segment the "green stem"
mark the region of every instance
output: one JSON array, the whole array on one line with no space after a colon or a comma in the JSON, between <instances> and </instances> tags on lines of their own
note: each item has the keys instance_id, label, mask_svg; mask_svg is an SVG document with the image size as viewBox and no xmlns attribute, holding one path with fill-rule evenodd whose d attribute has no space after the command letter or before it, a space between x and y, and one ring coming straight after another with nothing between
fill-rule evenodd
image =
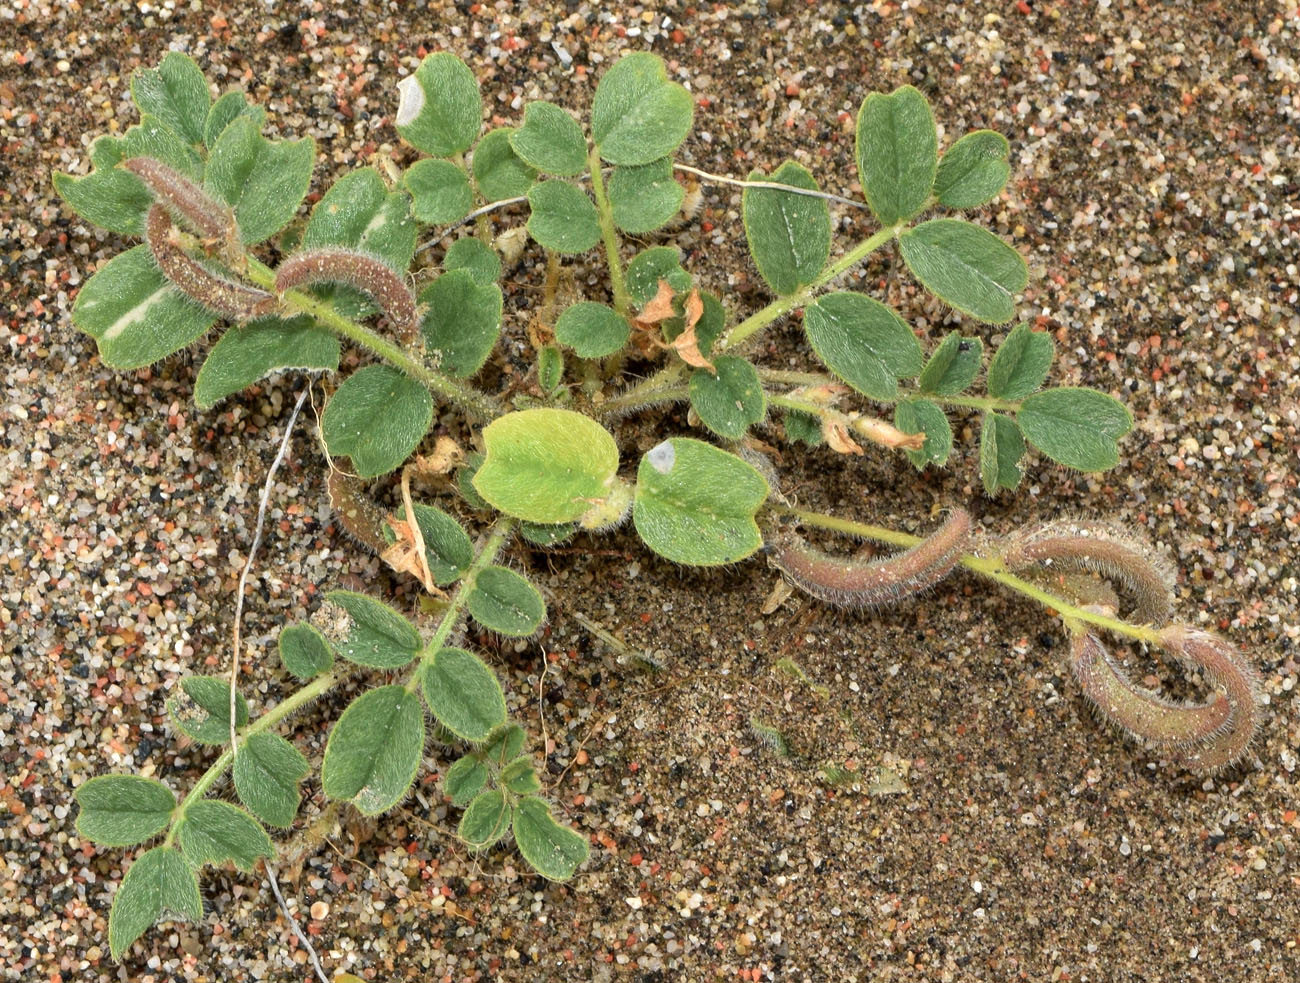
<instances>
[{"instance_id":1,"label":"green stem","mask_svg":"<svg viewBox=\"0 0 1300 983\"><path fill-rule=\"evenodd\" d=\"M783 395L765 392L765 397L768 404L816 416L820 418L827 407L810 401L806 401Z\"/></svg>"},{"instance_id":2,"label":"green stem","mask_svg":"<svg viewBox=\"0 0 1300 983\"><path fill-rule=\"evenodd\" d=\"M1077 631L1080 624L1092 625L1148 643L1156 643L1160 635L1160 629L1135 625L1081 607L1009 572L998 557L986 557L964 552L959 562L967 569L1056 611L1072 631ZM783 509L806 525L909 549L923 542L921 538L901 531L798 509Z\"/></svg>"},{"instance_id":3,"label":"green stem","mask_svg":"<svg viewBox=\"0 0 1300 983\"><path fill-rule=\"evenodd\" d=\"M272 728L286 718L321 696L350 673L344 669L337 669L320 676L249 724L238 732L240 743L244 742L247 738ZM199 779L174 812L172 822L162 846L170 845L177 829L190 806L204 797L209 790L234 763L236 753L228 747Z\"/></svg>"},{"instance_id":4,"label":"green stem","mask_svg":"<svg viewBox=\"0 0 1300 983\"><path fill-rule=\"evenodd\" d=\"M810 283L795 293L779 298L735 326L723 335L715 345L713 351L719 353L742 343L755 333L792 310L806 305L820 289L863 260L874 251L894 237L903 228L903 222L882 229L857 245L824 270Z\"/></svg>"},{"instance_id":5,"label":"green stem","mask_svg":"<svg viewBox=\"0 0 1300 983\"><path fill-rule=\"evenodd\" d=\"M281 295L281 300L293 311L309 315L326 329L364 348L425 386L433 393L458 406L477 418L491 420L503 413L504 409L496 399L432 370L381 334L339 314L331 305L301 290L290 290ZM274 290L275 272L249 255L249 278L260 286Z\"/></svg>"},{"instance_id":6,"label":"green stem","mask_svg":"<svg viewBox=\"0 0 1300 983\"><path fill-rule=\"evenodd\" d=\"M597 207L602 238L604 245L613 295L613 306L621 316L628 317L631 310L631 299L627 290L619 250L619 243L611 206L605 188L598 149L593 146L588 159L591 184Z\"/></svg>"},{"instance_id":7,"label":"green stem","mask_svg":"<svg viewBox=\"0 0 1300 983\"><path fill-rule=\"evenodd\" d=\"M761 378L767 381L782 384L801 386L814 386L843 384L831 376L820 373L780 370L758 367L758 372Z\"/></svg>"},{"instance_id":8,"label":"green stem","mask_svg":"<svg viewBox=\"0 0 1300 983\"><path fill-rule=\"evenodd\" d=\"M939 396L931 394L919 393L920 397L945 406L975 409L983 411L995 411L1018 412L1021 407L1021 402L988 397L966 396Z\"/></svg>"},{"instance_id":9,"label":"green stem","mask_svg":"<svg viewBox=\"0 0 1300 983\"><path fill-rule=\"evenodd\" d=\"M651 405L678 398L680 388L677 384L685 367L681 360L676 360L651 376L617 396L595 407L595 411L601 419L607 419L636 409L642 406Z\"/></svg>"}]
</instances>

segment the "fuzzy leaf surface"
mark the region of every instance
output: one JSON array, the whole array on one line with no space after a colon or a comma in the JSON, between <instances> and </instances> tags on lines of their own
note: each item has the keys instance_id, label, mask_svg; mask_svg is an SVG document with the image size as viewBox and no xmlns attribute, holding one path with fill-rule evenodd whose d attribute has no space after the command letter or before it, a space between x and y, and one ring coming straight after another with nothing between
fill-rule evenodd
<instances>
[{"instance_id":1,"label":"fuzzy leaf surface","mask_svg":"<svg viewBox=\"0 0 1300 983\"><path fill-rule=\"evenodd\" d=\"M204 174L204 186L208 191L234 208L243 243L250 245L262 242L280 230L294 217L308 190L315 157L314 143L310 138L288 141L270 141L261 135L254 120L246 116L236 119L225 128L211 152Z\"/></svg>"},{"instance_id":2,"label":"fuzzy leaf surface","mask_svg":"<svg viewBox=\"0 0 1300 983\"><path fill-rule=\"evenodd\" d=\"M693 98L684 87L669 80L663 59L649 52L638 52L624 56L604 73L596 89L591 112L592 133L602 159L614 165L641 165L669 155L680 145L690 130L693 119Z\"/></svg>"},{"instance_id":3,"label":"fuzzy leaf surface","mask_svg":"<svg viewBox=\"0 0 1300 983\"><path fill-rule=\"evenodd\" d=\"M425 736L424 712L419 695L407 692L403 685L390 685L368 691L353 701L338 720L330 734L322 767L322 789L329 798L349 800L365 815L377 815L390 809L405 797L417 771L423 751Z\"/></svg>"},{"instance_id":4,"label":"fuzzy leaf surface","mask_svg":"<svg viewBox=\"0 0 1300 983\"><path fill-rule=\"evenodd\" d=\"M103 847L123 847L142 842L165 829L170 822L176 803L174 792L158 780L135 775L105 775L91 779L77 788L75 795L79 810L75 825L79 835Z\"/></svg>"},{"instance_id":5,"label":"fuzzy leaf surface","mask_svg":"<svg viewBox=\"0 0 1300 983\"><path fill-rule=\"evenodd\" d=\"M1027 285L1027 266L1016 250L984 228L959 219L941 218L931 220L904 231L899 238L900 249L907 266L927 290L960 311L987 323L1005 323L1014 315L1014 295Z\"/></svg>"},{"instance_id":6,"label":"fuzzy leaf surface","mask_svg":"<svg viewBox=\"0 0 1300 983\"><path fill-rule=\"evenodd\" d=\"M474 654L459 648L445 647L438 650L422 672L421 681L425 700L436 719L460 739L477 743L485 740L495 728L505 723L507 710L501 686L492 670Z\"/></svg>"},{"instance_id":7,"label":"fuzzy leaf surface","mask_svg":"<svg viewBox=\"0 0 1300 983\"><path fill-rule=\"evenodd\" d=\"M513 829L516 842L521 854L534 870L551 880L562 881L570 879L589 854L588 840L575 831L556 822L547 803L538 797L529 795L522 798L514 808Z\"/></svg>"},{"instance_id":8,"label":"fuzzy leaf surface","mask_svg":"<svg viewBox=\"0 0 1300 983\"><path fill-rule=\"evenodd\" d=\"M424 224L445 224L457 221L468 214L473 206L473 195L468 175L462 167L447 160L421 159L412 164L403 175L403 184L411 194L415 219Z\"/></svg>"},{"instance_id":9,"label":"fuzzy leaf surface","mask_svg":"<svg viewBox=\"0 0 1300 983\"><path fill-rule=\"evenodd\" d=\"M466 270L472 274L476 283L483 287L493 285L500 278L502 270L501 261L493 249L474 236L467 236L454 242L448 249L443 260L444 271Z\"/></svg>"},{"instance_id":10,"label":"fuzzy leaf surface","mask_svg":"<svg viewBox=\"0 0 1300 983\"><path fill-rule=\"evenodd\" d=\"M515 131L510 128L499 128L491 131L482 138L475 148L471 165L475 182L481 195L490 202L526 195L538 176L538 172L518 157L511 144L510 137Z\"/></svg>"},{"instance_id":11,"label":"fuzzy leaf surface","mask_svg":"<svg viewBox=\"0 0 1300 983\"><path fill-rule=\"evenodd\" d=\"M450 798L455 806L463 808L481 791L488 781L489 775L487 768L474 755L465 755L453 763L445 772L443 778L444 794Z\"/></svg>"},{"instance_id":12,"label":"fuzzy leaf surface","mask_svg":"<svg viewBox=\"0 0 1300 983\"><path fill-rule=\"evenodd\" d=\"M934 182L934 192L940 203L953 209L971 209L986 204L996 198L1010 176L1008 140L1001 134L987 129L968 133L958 140L940 159Z\"/></svg>"},{"instance_id":13,"label":"fuzzy leaf surface","mask_svg":"<svg viewBox=\"0 0 1300 983\"><path fill-rule=\"evenodd\" d=\"M308 761L292 744L275 734L260 732L249 736L241 743L232 768L234 786L241 801L261 821L275 827L286 828L292 825L299 809L300 799L298 784L310 771Z\"/></svg>"},{"instance_id":14,"label":"fuzzy leaf surface","mask_svg":"<svg viewBox=\"0 0 1300 983\"><path fill-rule=\"evenodd\" d=\"M644 165L616 167L610 178L608 191L614 222L619 229L631 235L641 235L657 230L670 221L681 208L685 193L683 187L674 179L671 159L666 157Z\"/></svg>"},{"instance_id":15,"label":"fuzzy leaf surface","mask_svg":"<svg viewBox=\"0 0 1300 983\"><path fill-rule=\"evenodd\" d=\"M178 828L177 836L185 859L196 868L209 864L218 866L231 861L242 871L251 872L259 858L272 856L274 847L265 829L249 814L235 805L221 800L204 799L189 805Z\"/></svg>"},{"instance_id":16,"label":"fuzzy leaf surface","mask_svg":"<svg viewBox=\"0 0 1300 983\"><path fill-rule=\"evenodd\" d=\"M328 592L325 599L345 609L352 619L353 627L347 639L339 648L340 655L356 664L376 668L397 668L407 664L423 649L423 641L418 631L399 613L387 605L368 595L342 590Z\"/></svg>"},{"instance_id":17,"label":"fuzzy leaf surface","mask_svg":"<svg viewBox=\"0 0 1300 983\"><path fill-rule=\"evenodd\" d=\"M897 379L915 377L922 369L923 353L913 331L892 308L860 293L841 291L822 296L805 310L804 329L817 355L832 372L862 394L877 400L890 401L898 395Z\"/></svg>"},{"instance_id":18,"label":"fuzzy leaf surface","mask_svg":"<svg viewBox=\"0 0 1300 983\"><path fill-rule=\"evenodd\" d=\"M203 918L202 904L196 872L178 850L168 847L154 847L138 857L128 870L111 906L108 931L111 957L119 961L131 945L167 911L180 918L194 922Z\"/></svg>"},{"instance_id":19,"label":"fuzzy leaf surface","mask_svg":"<svg viewBox=\"0 0 1300 983\"><path fill-rule=\"evenodd\" d=\"M689 383L690 403L702 422L713 432L726 439L737 440L744 436L750 427L763 419L766 411L766 403L757 370L747 359L734 356L721 356L714 360L716 374L702 368L693 372Z\"/></svg>"},{"instance_id":20,"label":"fuzzy leaf surface","mask_svg":"<svg viewBox=\"0 0 1300 983\"><path fill-rule=\"evenodd\" d=\"M564 356L557 345L546 345L538 350L537 369L538 386L546 393L554 393L562 383L564 370Z\"/></svg>"},{"instance_id":21,"label":"fuzzy leaf surface","mask_svg":"<svg viewBox=\"0 0 1300 983\"><path fill-rule=\"evenodd\" d=\"M587 144L581 126L566 110L549 102L535 101L526 104L524 124L510 136L511 145L518 157L531 167L541 172L562 177L571 177L582 173L586 166Z\"/></svg>"},{"instance_id":22,"label":"fuzzy leaf surface","mask_svg":"<svg viewBox=\"0 0 1300 983\"><path fill-rule=\"evenodd\" d=\"M241 91L230 91L218 98L209 109L204 125L203 142L209 149L215 145L226 128L237 119L243 117L249 118L260 131L265 119L265 111L259 106L248 102L245 93Z\"/></svg>"},{"instance_id":23,"label":"fuzzy leaf surface","mask_svg":"<svg viewBox=\"0 0 1300 983\"><path fill-rule=\"evenodd\" d=\"M433 157L448 157L468 149L478 135L481 125L482 105L478 83L471 69L453 54L443 52L425 56L415 74L399 84L400 99L395 124L401 137L418 149Z\"/></svg>"},{"instance_id":24,"label":"fuzzy leaf surface","mask_svg":"<svg viewBox=\"0 0 1300 983\"><path fill-rule=\"evenodd\" d=\"M742 197L743 221L750 253L761 275L775 293L782 296L793 293L816 278L828 260L831 243L830 213L825 199L764 188L745 188ZM810 172L798 163L787 160L769 177L757 169L749 174L749 181L767 181L812 190L820 190Z\"/></svg>"},{"instance_id":25,"label":"fuzzy leaf surface","mask_svg":"<svg viewBox=\"0 0 1300 983\"><path fill-rule=\"evenodd\" d=\"M428 351L441 354L440 370L458 378L466 378L475 374L485 364L500 334L503 306L503 293L496 283L482 284L470 269L448 271L421 291L419 302L427 307L421 326Z\"/></svg>"},{"instance_id":26,"label":"fuzzy leaf surface","mask_svg":"<svg viewBox=\"0 0 1300 983\"><path fill-rule=\"evenodd\" d=\"M595 205L583 190L564 180L548 180L532 186L527 194L531 212L527 225L529 234L542 246L562 254L582 253L596 245L600 238L599 218Z\"/></svg>"},{"instance_id":27,"label":"fuzzy leaf surface","mask_svg":"<svg viewBox=\"0 0 1300 983\"><path fill-rule=\"evenodd\" d=\"M306 622L285 627L281 632L278 641L278 649L281 660L287 671L302 681L309 680L331 668L333 664L333 651L323 634L313 626Z\"/></svg>"},{"instance_id":28,"label":"fuzzy leaf surface","mask_svg":"<svg viewBox=\"0 0 1300 983\"><path fill-rule=\"evenodd\" d=\"M529 757L525 756L516 759L504 768L500 775L500 781L503 786L516 795L534 794L541 790L541 784Z\"/></svg>"},{"instance_id":29,"label":"fuzzy leaf surface","mask_svg":"<svg viewBox=\"0 0 1300 983\"><path fill-rule=\"evenodd\" d=\"M1092 389L1065 387L1048 390L1026 397L1016 418L1026 438L1036 447L1057 463L1085 472L1103 471L1115 467L1120 459L1116 440L1132 430L1133 420L1127 408L1110 396Z\"/></svg>"},{"instance_id":30,"label":"fuzzy leaf surface","mask_svg":"<svg viewBox=\"0 0 1300 983\"><path fill-rule=\"evenodd\" d=\"M503 768L506 763L519 756L522 751L526 736L521 726L516 723L508 723L495 731L482 748L484 758Z\"/></svg>"},{"instance_id":31,"label":"fuzzy leaf surface","mask_svg":"<svg viewBox=\"0 0 1300 983\"><path fill-rule=\"evenodd\" d=\"M555 334L558 341L572 348L582 358L598 358L613 354L623 348L630 335L630 327L626 319L605 304L584 301L572 305L564 310L555 323Z\"/></svg>"},{"instance_id":32,"label":"fuzzy leaf surface","mask_svg":"<svg viewBox=\"0 0 1300 983\"><path fill-rule=\"evenodd\" d=\"M53 180L57 192L77 215L87 222L123 236L143 236L145 216L153 202L153 197L142 181L134 174L124 169L112 168L96 170L84 176L79 177L57 172Z\"/></svg>"},{"instance_id":33,"label":"fuzzy leaf surface","mask_svg":"<svg viewBox=\"0 0 1300 983\"><path fill-rule=\"evenodd\" d=\"M510 828L512 815L503 791L494 789L481 792L471 801L462 816L458 829L458 836L474 850L484 850L500 840Z\"/></svg>"},{"instance_id":34,"label":"fuzzy leaf surface","mask_svg":"<svg viewBox=\"0 0 1300 983\"><path fill-rule=\"evenodd\" d=\"M227 679L209 676L188 676L181 679L179 685L181 692L166 702L171 720L180 731L198 743L220 745L230 740L230 687ZM236 712L235 727L241 729L247 725L249 717L247 702L241 693L236 692L235 708Z\"/></svg>"},{"instance_id":35,"label":"fuzzy leaf surface","mask_svg":"<svg viewBox=\"0 0 1300 983\"><path fill-rule=\"evenodd\" d=\"M436 584L440 586L449 584L460 578L473 562L473 546L471 540L457 520L437 507L414 503L415 518L425 545L426 559Z\"/></svg>"},{"instance_id":36,"label":"fuzzy leaf surface","mask_svg":"<svg viewBox=\"0 0 1300 983\"><path fill-rule=\"evenodd\" d=\"M170 51L155 69L138 69L131 78L131 96L142 115L148 114L154 116L190 144L200 144L204 139L211 98L206 80L201 70L193 59L179 52Z\"/></svg>"},{"instance_id":37,"label":"fuzzy leaf surface","mask_svg":"<svg viewBox=\"0 0 1300 983\"><path fill-rule=\"evenodd\" d=\"M539 592L527 579L514 571L502 566L489 566L478 574L467 600L467 606L470 613L479 623L493 631L513 637L526 637L533 634L546 618L546 608Z\"/></svg>"},{"instance_id":38,"label":"fuzzy leaf surface","mask_svg":"<svg viewBox=\"0 0 1300 983\"><path fill-rule=\"evenodd\" d=\"M956 395L969 387L978 374L982 363L982 342L976 337L965 338L955 331L948 334L926 363L919 378L919 389L924 393L945 396Z\"/></svg>"},{"instance_id":39,"label":"fuzzy leaf surface","mask_svg":"<svg viewBox=\"0 0 1300 983\"><path fill-rule=\"evenodd\" d=\"M953 436L950 423L943 409L930 400L918 399L901 400L895 407L894 422L897 428L907 434L925 433L925 443L920 450L905 450L906 455L918 469L923 469L929 464L943 467L952 451Z\"/></svg>"},{"instance_id":40,"label":"fuzzy leaf surface","mask_svg":"<svg viewBox=\"0 0 1300 983\"><path fill-rule=\"evenodd\" d=\"M194 402L201 410L210 408L225 398L250 386L266 376L283 369L296 369L338 371L341 347L338 337L318 326L312 318L303 316L290 319L269 317L230 327L223 333L204 361L195 383Z\"/></svg>"},{"instance_id":41,"label":"fuzzy leaf surface","mask_svg":"<svg viewBox=\"0 0 1300 983\"><path fill-rule=\"evenodd\" d=\"M429 428L433 411L432 399L424 386L395 369L384 365L371 365L362 368L347 378L327 405L322 416L321 429L325 443L332 456L348 456L356 473L363 478L372 478L396 469L415 449Z\"/></svg>"},{"instance_id":42,"label":"fuzzy leaf surface","mask_svg":"<svg viewBox=\"0 0 1300 983\"><path fill-rule=\"evenodd\" d=\"M1008 400L1021 400L1038 389L1047 377L1055 353L1051 334L1033 331L1027 324L1021 323L1012 330L994 354L987 373L987 390L992 397Z\"/></svg>"},{"instance_id":43,"label":"fuzzy leaf surface","mask_svg":"<svg viewBox=\"0 0 1300 983\"><path fill-rule=\"evenodd\" d=\"M1025 452L1024 438L1014 419L1000 413L988 412L984 417L981 434L980 457L980 471L986 493L993 497L1002 489L1015 490L1023 476L1018 463Z\"/></svg>"},{"instance_id":44,"label":"fuzzy leaf surface","mask_svg":"<svg viewBox=\"0 0 1300 983\"><path fill-rule=\"evenodd\" d=\"M659 280L666 279L675 292L680 293L690 290L691 276L681 265L681 253L677 248L660 246L647 249L638 254L629 262L626 272L626 287L631 298L639 305L646 305L657 293Z\"/></svg>"},{"instance_id":45,"label":"fuzzy leaf surface","mask_svg":"<svg viewBox=\"0 0 1300 983\"><path fill-rule=\"evenodd\" d=\"M926 98L913 86L902 86L890 94L872 93L865 98L858 115L855 142L855 154L861 183L870 208L882 225L889 226L912 217L923 208L931 193L937 169L937 134L933 116Z\"/></svg>"}]
</instances>

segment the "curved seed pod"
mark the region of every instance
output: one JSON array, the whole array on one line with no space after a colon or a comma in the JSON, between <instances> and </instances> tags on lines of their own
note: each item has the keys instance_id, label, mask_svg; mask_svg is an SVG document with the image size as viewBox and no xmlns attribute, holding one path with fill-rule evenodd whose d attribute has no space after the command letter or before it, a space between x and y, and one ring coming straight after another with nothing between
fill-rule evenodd
<instances>
[{"instance_id":1,"label":"curved seed pod","mask_svg":"<svg viewBox=\"0 0 1300 983\"><path fill-rule=\"evenodd\" d=\"M160 270L169 281L199 304L231 321L244 322L272 313L277 307L277 299L266 291L222 277L210 271L182 249L173 237L174 227L167 209L158 203L151 207L147 217L145 238Z\"/></svg>"},{"instance_id":2,"label":"curved seed pod","mask_svg":"<svg viewBox=\"0 0 1300 983\"><path fill-rule=\"evenodd\" d=\"M327 489L331 506L344 529L360 542L376 553L381 553L390 546L383 535L384 514L365 492L362 481L332 467L327 478Z\"/></svg>"},{"instance_id":3,"label":"curved seed pod","mask_svg":"<svg viewBox=\"0 0 1300 983\"><path fill-rule=\"evenodd\" d=\"M1132 616L1135 621L1156 624L1167 621L1172 611L1172 590L1175 579L1170 566L1153 551L1116 527L1102 523L1082 523L1059 521L1014 534L1009 539L1002 560L1011 571L1018 572L1028 569L1057 569L1094 572L1112 581L1130 598L1134 606Z\"/></svg>"},{"instance_id":4,"label":"curved seed pod","mask_svg":"<svg viewBox=\"0 0 1300 983\"><path fill-rule=\"evenodd\" d=\"M280 295L292 288L323 282L343 283L368 293L403 334L414 335L417 328L416 299L403 277L379 259L358 251L340 247L328 247L298 252L283 262L277 270L275 289Z\"/></svg>"},{"instance_id":5,"label":"curved seed pod","mask_svg":"<svg viewBox=\"0 0 1300 983\"><path fill-rule=\"evenodd\" d=\"M768 561L783 573L792 584L814 597L833 605L860 608L897 602L935 585L947 576L959 561L970 537L971 521L968 512L959 508L953 510L940 529L919 544L903 552L867 564L823 553L793 534L780 535L775 541Z\"/></svg>"},{"instance_id":6,"label":"curved seed pod","mask_svg":"<svg viewBox=\"0 0 1300 983\"><path fill-rule=\"evenodd\" d=\"M1233 763L1246 752L1259 722L1258 675L1233 644L1202 630L1179 625L1163 631L1159 644L1187 665L1203 672L1216 691L1205 703L1179 703L1135 684L1094 634L1077 634L1072 642L1071 659L1073 671L1086 696L1102 716L1122 730L1157 747L1191 770L1212 771Z\"/></svg>"},{"instance_id":7,"label":"curved seed pod","mask_svg":"<svg viewBox=\"0 0 1300 983\"><path fill-rule=\"evenodd\" d=\"M133 173L144 182L157 201L166 207L169 212L183 218L198 235L213 242L220 242L227 259L238 268L243 262L243 252L238 225L231 207L212 198L200 185L158 160L148 157L134 157L123 162L122 166Z\"/></svg>"}]
</instances>

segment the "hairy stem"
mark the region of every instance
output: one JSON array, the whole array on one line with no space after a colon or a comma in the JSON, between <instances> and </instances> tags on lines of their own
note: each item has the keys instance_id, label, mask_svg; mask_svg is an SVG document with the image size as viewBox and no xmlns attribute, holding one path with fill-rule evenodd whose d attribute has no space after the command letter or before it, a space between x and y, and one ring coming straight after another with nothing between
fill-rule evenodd
<instances>
[{"instance_id":1,"label":"hairy stem","mask_svg":"<svg viewBox=\"0 0 1300 983\"><path fill-rule=\"evenodd\" d=\"M611 206L605 188L598 149L593 146L588 159L592 190L596 202L613 295L613 307L623 317L629 316L631 309L631 298L627 291L621 259L619 253L619 243Z\"/></svg>"},{"instance_id":2,"label":"hairy stem","mask_svg":"<svg viewBox=\"0 0 1300 983\"><path fill-rule=\"evenodd\" d=\"M599 419L607 419L625 414L640 408L681 398L683 391L678 383L685 366L680 360L676 360L654 374L615 397L594 408Z\"/></svg>"}]
</instances>

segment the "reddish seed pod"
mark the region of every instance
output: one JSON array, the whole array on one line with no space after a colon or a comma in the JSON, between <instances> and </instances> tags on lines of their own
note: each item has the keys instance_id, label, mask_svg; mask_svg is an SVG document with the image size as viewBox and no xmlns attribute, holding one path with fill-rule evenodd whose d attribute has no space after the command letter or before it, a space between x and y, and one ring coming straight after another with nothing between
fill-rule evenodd
<instances>
[{"instance_id":1,"label":"reddish seed pod","mask_svg":"<svg viewBox=\"0 0 1300 983\"><path fill-rule=\"evenodd\" d=\"M213 199L200 185L158 160L147 157L136 157L124 161L122 166L142 179L155 198L172 214L185 220L199 236L214 243L221 243L226 260L237 266L242 263L243 253L237 221L230 206Z\"/></svg>"},{"instance_id":2,"label":"reddish seed pod","mask_svg":"<svg viewBox=\"0 0 1300 983\"><path fill-rule=\"evenodd\" d=\"M328 247L300 252L287 259L277 270L276 291L281 294L292 288L323 282L343 283L369 293L403 335L414 335L417 328L416 299L403 277L379 259L358 251L339 247Z\"/></svg>"},{"instance_id":3,"label":"reddish seed pod","mask_svg":"<svg viewBox=\"0 0 1300 983\"><path fill-rule=\"evenodd\" d=\"M1030 569L1094 572L1111 581L1130 598L1133 604L1132 618L1135 622L1157 624L1167 621L1172 611L1172 589L1175 577L1168 564L1150 549L1120 529L1104 523L1080 523L1060 521L1017 533L1010 538L1002 560L1011 571L1020 572Z\"/></svg>"},{"instance_id":4,"label":"reddish seed pod","mask_svg":"<svg viewBox=\"0 0 1300 983\"><path fill-rule=\"evenodd\" d=\"M774 543L769 560L795 586L818 599L837 606L860 608L898 602L937 584L949 574L959 561L970 537L971 521L968 512L959 508L953 510L939 530L919 544L901 553L867 563L837 557L815 549L794 534L779 536Z\"/></svg>"},{"instance_id":5,"label":"reddish seed pod","mask_svg":"<svg viewBox=\"0 0 1300 983\"><path fill-rule=\"evenodd\" d=\"M146 240L160 270L169 281L202 306L231 321L243 322L272 313L276 308L278 300L268 292L225 278L213 273L184 251L173 237L174 226L166 208L156 203L148 213L146 225Z\"/></svg>"},{"instance_id":6,"label":"reddish seed pod","mask_svg":"<svg viewBox=\"0 0 1300 983\"><path fill-rule=\"evenodd\" d=\"M1124 731L1159 748L1193 771L1211 771L1230 765L1246 752L1260 721L1258 673L1234 645L1219 637L1199 629L1178 625L1161 632L1160 645L1188 666L1203 673L1216 692L1203 703L1178 703L1135 684L1094 634L1079 634L1072 640L1071 667L1088 699L1103 717Z\"/></svg>"},{"instance_id":7,"label":"reddish seed pod","mask_svg":"<svg viewBox=\"0 0 1300 983\"><path fill-rule=\"evenodd\" d=\"M335 468L331 468L327 480L327 488L330 504L343 528L364 545L376 553L381 553L390 546L383 535L384 514L366 494L361 481Z\"/></svg>"}]
</instances>

